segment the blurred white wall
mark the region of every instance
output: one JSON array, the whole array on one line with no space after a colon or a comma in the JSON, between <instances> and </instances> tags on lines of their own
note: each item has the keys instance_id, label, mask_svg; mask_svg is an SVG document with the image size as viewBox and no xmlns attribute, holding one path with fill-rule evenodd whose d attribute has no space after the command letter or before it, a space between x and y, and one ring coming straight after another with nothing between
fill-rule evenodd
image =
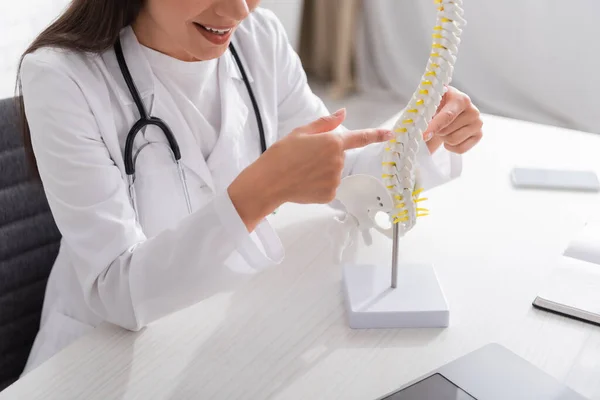
<instances>
[{"instance_id":1,"label":"blurred white wall","mask_svg":"<svg viewBox=\"0 0 600 400\"><path fill-rule=\"evenodd\" d=\"M299 46L300 30L302 20L303 0L261 0L261 6L274 12L282 23L288 36L290 42L295 50L298 51Z\"/></svg>"},{"instance_id":2,"label":"blurred white wall","mask_svg":"<svg viewBox=\"0 0 600 400\"><path fill-rule=\"evenodd\" d=\"M600 0L464 0L465 16L468 22L463 34L454 76L453 85L468 93L484 112L587 131L600 133L600 66L599 35ZM364 28L359 39L359 83L364 90L376 89L393 91L405 102L416 88L428 58L436 10L433 0L363 0Z\"/></svg>"},{"instance_id":3,"label":"blurred white wall","mask_svg":"<svg viewBox=\"0 0 600 400\"><path fill-rule=\"evenodd\" d=\"M68 3L68 0L0 0L0 98L11 97L14 93L18 59L36 35L56 17Z\"/></svg>"}]
</instances>

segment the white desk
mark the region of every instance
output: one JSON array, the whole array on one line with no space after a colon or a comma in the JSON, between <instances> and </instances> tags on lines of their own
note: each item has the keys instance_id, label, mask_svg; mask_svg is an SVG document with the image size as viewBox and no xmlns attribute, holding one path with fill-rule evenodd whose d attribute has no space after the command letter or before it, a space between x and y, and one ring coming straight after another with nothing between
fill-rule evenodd
<instances>
[{"instance_id":1,"label":"white desk","mask_svg":"<svg viewBox=\"0 0 600 400\"><path fill-rule=\"evenodd\" d=\"M322 207L285 206L273 220L288 250L285 263L262 274L236 293L224 293L165 319L138 334L111 327L100 327L0 394L0 399L315 399L373 399L422 374L494 340L502 344L591 399L600 399L600 328L532 309L530 304L550 270L561 262L561 252L600 201L599 195L511 190L508 171L515 164L575 168L593 167L600 173L600 136L491 117L486 117L486 136L478 148L466 156L463 177L428 194L432 216L422 221L401 243L404 259L434 262L451 308L451 323L448 329L353 331L347 328L341 292L341 270L334 262L325 231L335 226L331 211ZM375 260L390 264L390 241L376 234L373 247L358 249L358 261Z\"/></svg>"}]
</instances>

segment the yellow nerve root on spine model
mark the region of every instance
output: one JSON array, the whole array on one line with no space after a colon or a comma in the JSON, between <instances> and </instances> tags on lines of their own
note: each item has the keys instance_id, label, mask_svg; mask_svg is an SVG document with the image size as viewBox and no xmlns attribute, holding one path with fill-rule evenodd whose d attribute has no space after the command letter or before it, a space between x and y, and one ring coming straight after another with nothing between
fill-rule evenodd
<instances>
[{"instance_id":1,"label":"yellow nerve root on spine model","mask_svg":"<svg viewBox=\"0 0 600 400\"><path fill-rule=\"evenodd\" d=\"M462 0L434 0L438 11L436 23L433 29L430 56L421 80L409 103L404 109L393 128L394 138L388 142L383 155L381 179L366 175L352 175L344 178L337 192L336 199L344 205L346 210L346 219L339 221L361 230L367 245L371 243L370 229L375 229L391 238L393 237L393 227L384 228L377 223L375 216L382 212L388 215L392 226L396 227L400 238L415 226L418 217L428 215L428 211L423 205L424 198L420 198L422 189L418 187L417 158L419 147L425 145L423 135L438 108L451 80L463 26L467 23L463 18Z\"/></svg>"},{"instance_id":2,"label":"yellow nerve root on spine model","mask_svg":"<svg viewBox=\"0 0 600 400\"><path fill-rule=\"evenodd\" d=\"M438 12L436 24L433 29L433 38L430 57L420 83L407 106L402 112L393 129L396 138L389 141L384 157L382 178L393 199L394 210L391 214L392 223L398 224L400 237L414 227L417 217L428 215L428 210L420 205L426 199L418 197L422 190L416 187L416 157L420 145L424 145L422 137L432 119L451 80L463 26L467 23L463 18L462 0L435 0Z\"/></svg>"}]
</instances>

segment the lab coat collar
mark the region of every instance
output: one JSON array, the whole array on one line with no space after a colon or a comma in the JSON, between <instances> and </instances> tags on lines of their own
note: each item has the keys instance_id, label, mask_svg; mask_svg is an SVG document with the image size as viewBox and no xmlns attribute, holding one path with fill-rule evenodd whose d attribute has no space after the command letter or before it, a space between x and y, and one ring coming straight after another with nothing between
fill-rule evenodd
<instances>
[{"instance_id":1,"label":"lab coat collar","mask_svg":"<svg viewBox=\"0 0 600 400\"><path fill-rule=\"evenodd\" d=\"M142 99L152 95L154 92L154 84L153 73L134 32L130 25L121 30L120 38L124 56L127 66L131 74L136 87ZM112 76L116 84L119 101L124 105L130 105L135 103L128 89L119 67L114 50L111 47L110 51L105 52L103 56L104 61Z\"/></svg>"},{"instance_id":2,"label":"lab coat collar","mask_svg":"<svg viewBox=\"0 0 600 400\"><path fill-rule=\"evenodd\" d=\"M235 61L234 57L229 48L224 55L222 59L226 60L228 74L231 78L243 81L243 77L240 70L237 65ZM237 51L238 56L239 56L248 78L249 82L254 82L252 74L248 67L248 63L244 55L242 47L235 37L232 40L233 45Z\"/></svg>"}]
</instances>

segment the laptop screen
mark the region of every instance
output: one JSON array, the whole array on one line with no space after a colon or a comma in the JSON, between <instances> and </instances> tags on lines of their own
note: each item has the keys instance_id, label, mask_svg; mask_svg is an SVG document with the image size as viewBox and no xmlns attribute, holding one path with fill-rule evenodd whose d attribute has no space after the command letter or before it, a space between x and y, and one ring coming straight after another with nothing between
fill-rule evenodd
<instances>
[{"instance_id":1,"label":"laptop screen","mask_svg":"<svg viewBox=\"0 0 600 400\"><path fill-rule=\"evenodd\" d=\"M447 379L438 373L416 383L406 388L392 394L381 400L477 400L455 385Z\"/></svg>"}]
</instances>

